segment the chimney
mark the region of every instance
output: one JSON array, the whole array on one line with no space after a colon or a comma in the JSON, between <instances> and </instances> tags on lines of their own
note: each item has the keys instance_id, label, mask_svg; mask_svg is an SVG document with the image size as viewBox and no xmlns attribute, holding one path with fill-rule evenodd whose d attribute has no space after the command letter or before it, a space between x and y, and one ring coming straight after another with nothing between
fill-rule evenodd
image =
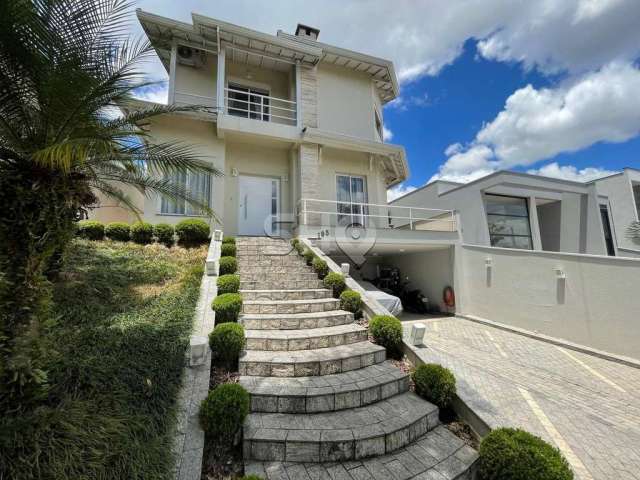
<instances>
[{"instance_id":1,"label":"chimney","mask_svg":"<svg viewBox=\"0 0 640 480\"><path fill-rule=\"evenodd\" d=\"M296 28L295 35L301 37L308 38L313 40L317 40L320 30L309 26L305 25L299 23Z\"/></svg>"}]
</instances>

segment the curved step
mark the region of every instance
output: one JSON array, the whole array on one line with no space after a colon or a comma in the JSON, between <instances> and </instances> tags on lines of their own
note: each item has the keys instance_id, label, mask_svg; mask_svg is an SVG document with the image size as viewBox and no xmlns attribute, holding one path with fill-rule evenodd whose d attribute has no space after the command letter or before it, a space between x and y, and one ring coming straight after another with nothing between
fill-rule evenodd
<instances>
[{"instance_id":1,"label":"curved step","mask_svg":"<svg viewBox=\"0 0 640 480\"><path fill-rule=\"evenodd\" d=\"M353 344L327 348L308 350L278 352L258 350L246 350L239 360L239 375L286 377L296 377L326 375L359 369L367 366L383 362L387 356L384 348L367 341Z\"/></svg>"},{"instance_id":2,"label":"curved step","mask_svg":"<svg viewBox=\"0 0 640 480\"><path fill-rule=\"evenodd\" d=\"M384 455L395 451L409 444L437 426L439 422L437 407L411 392L408 392L370 405L345 411L310 414L256 413L248 415L243 428L243 440L244 458L265 461L318 462L330 462L356 460L376 455Z\"/></svg>"},{"instance_id":3,"label":"curved step","mask_svg":"<svg viewBox=\"0 0 640 480\"><path fill-rule=\"evenodd\" d=\"M308 329L284 330L245 330L246 350L292 351L324 348L366 341L368 337L367 329L355 323L341 325Z\"/></svg>"},{"instance_id":4,"label":"curved step","mask_svg":"<svg viewBox=\"0 0 640 480\"><path fill-rule=\"evenodd\" d=\"M386 454L372 459L342 463L321 464L323 463L277 462L265 463L253 460L245 461L244 475L255 475L266 480L295 480L311 478L318 479L339 478L345 480L380 479L412 478L424 480L471 480L474 476L478 457L478 453L443 426L438 426L408 446L390 454Z\"/></svg>"},{"instance_id":5,"label":"curved step","mask_svg":"<svg viewBox=\"0 0 640 480\"><path fill-rule=\"evenodd\" d=\"M332 293L330 290L322 288L315 289L295 290L239 290L242 296L244 301L259 300L298 300L309 299L332 298Z\"/></svg>"},{"instance_id":6,"label":"curved step","mask_svg":"<svg viewBox=\"0 0 640 480\"><path fill-rule=\"evenodd\" d=\"M341 310L336 310L328 312L300 313L292 314L244 314L240 316L240 322L245 329L256 330L289 330L306 329L327 327L352 323L354 322L354 317L352 313Z\"/></svg>"},{"instance_id":7,"label":"curved step","mask_svg":"<svg viewBox=\"0 0 640 480\"><path fill-rule=\"evenodd\" d=\"M242 313L255 314L281 313L283 314L304 313L323 312L339 310L340 306L340 300L332 298L323 298L321 299L289 300L253 300L243 301L242 308Z\"/></svg>"},{"instance_id":8,"label":"curved step","mask_svg":"<svg viewBox=\"0 0 640 480\"><path fill-rule=\"evenodd\" d=\"M280 289L287 290L293 289L297 290L308 289L318 289L324 287L322 280L318 279L317 276L313 279L302 279L304 280L292 279L282 275L263 280L249 280L241 276L240 285L240 290L276 290Z\"/></svg>"},{"instance_id":9,"label":"curved step","mask_svg":"<svg viewBox=\"0 0 640 480\"><path fill-rule=\"evenodd\" d=\"M397 368L389 361L354 371L317 377L286 377L282 378L247 376L240 377L240 383L251 395L251 412L312 413L334 411L364 406L408 391L409 387L409 375Z\"/></svg>"}]
</instances>

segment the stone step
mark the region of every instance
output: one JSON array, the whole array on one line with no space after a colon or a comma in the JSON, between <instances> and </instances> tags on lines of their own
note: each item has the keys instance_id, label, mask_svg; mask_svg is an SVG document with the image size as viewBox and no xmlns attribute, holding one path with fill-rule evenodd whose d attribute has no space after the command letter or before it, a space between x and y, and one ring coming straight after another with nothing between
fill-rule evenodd
<instances>
[{"instance_id":1,"label":"stone step","mask_svg":"<svg viewBox=\"0 0 640 480\"><path fill-rule=\"evenodd\" d=\"M391 362L387 361L382 363L343 373L313 377L268 377L246 376L240 377L240 383L251 395L251 412L292 413L314 413L341 410L365 406L409 390L409 375L396 368Z\"/></svg>"},{"instance_id":2,"label":"stone step","mask_svg":"<svg viewBox=\"0 0 640 480\"><path fill-rule=\"evenodd\" d=\"M276 280L284 280L290 282L319 280L318 275L314 272L295 272L290 274L285 272L287 274L283 279L283 273L278 274L267 270L258 272L246 273L241 274L241 280L249 282L262 282Z\"/></svg>"},{"instance_id":3,"label":"stone step","mask_svg":"<svg viewBox=\"0 0 640 480\"><path fill-rule=\"evenodd\" d=\"M292 290L239 290L242 296L244 301L261 300L291 300L314 299L333 298L331 290L319 288L320 289Z\"/></svg>"},{"instance_id":4,"label":"stone step","mask_svg":"<svg viewBox=\"0 0 640 480\"><path fill-rule=\"evenodd\" d=\"M325 375L350 371L383 362L386 358L386 352L384 348L367 341L353 344L333 347L307 350L274 352L275 351L251 350L245 351L239 360L239 375L286 377L295 377Z\"/></svg>"},{"instance_id":5,"label":"stone step","mask_svg":"<svg viewBox=\"0 0 640 480\"><path fill-rule=\"evenodd\" d=\"M368 337L367 329L355 323L342 325L309 329L283 330L245 330L246 350L288 351L324 348L350 344L366 341Z\"/></svg>"},{"instance_id":6,"label":"stone step","mask_svg":"<svg viewBox=\"0 0 640 480\"><path fill-rule=\"evenodd\" d=\"M256 281L252 280L248 280L241 276L240 285L240 290L276 290L280 289L287 290L298 290L323 288L323 282L316 275L315 279L299 280L292 280L286 276L282 276L266 280Z\"/></svg>"},{"instance_id":7,"label":"stone step","mask_svg":"<svg viewBox=\"0 0 640 480\"><path fill-rule=\"evenodd\" d=\"M342 480L385 479L389 480L411 478L423 480L470 480L475 478L478 455L474 449L467 445L444 426L438 426L409 445L389 454L367 459L334 463L264 462L253 460L244 460L244 475L255 475L266 480L331 479L338 478Z\"/></svg>"},{"instance_id":8,"label":"stone step","mask_svg":"<svg viewBox=\"0 0 640 480\"><path fill-rule=\"evenodd\" d=\"M242 276L255 274L276 275L286 274L287 276L307 273L311 273L315 274L310 267L303 264L295 265L284 265L262 266L258 267L251 265L239 265L238 269L238 273Z\"/></svg>"},{"instance_id":9,"label":"stone step","mask_svg":"<svg viewBox=\"0 0 640 480\"><path fill-rule=\"evenodd\" d=\"M306 265L305 258L297 254L293 255L272 255L250 254L242 254L237 257L239 264L252 264L257 266L282 265L294 265L301 264Z\"/></svg>"},{"instance_id":10,"label":"stone step","mask_svg":"<svg viewBox=\"0 0 640 480\"><path fill-rule=\"evenodd\" d=\"M373 456L388 454L406 446L436 427L439 423L437 407L410 391L370 405L344 411L309 414L259 413L249 414L243 426L243 446L244 458L265 461L308 462L331 462L357 460Z\"/></svg>"},{"instance_id":11,"label":"stone step","mask_svg":"<svg viewBox=\"0 0 640 480\"><path fill-rule=\"evenodd\" d=\"M293 330L317 328L348 324L354 322L354 317L352 313L341 310L326 312L303 313L293 314L244 314L240 316L240 322L245 328L251 330Z\"/></svg>"},{"instance_id":12,"label":"stone step","mask_svg":"<svg viewBox=\"0 0 640 480\"><path fill-rule=\"evenodd\" d=\"M322 299L288 300L259 300L243 301L242 309L242 313L253 314L257 314L280 313L284 314L322 312L337 310L340 308L340 300L332 298L324 298Z\"/></svg>"}]
</instances>

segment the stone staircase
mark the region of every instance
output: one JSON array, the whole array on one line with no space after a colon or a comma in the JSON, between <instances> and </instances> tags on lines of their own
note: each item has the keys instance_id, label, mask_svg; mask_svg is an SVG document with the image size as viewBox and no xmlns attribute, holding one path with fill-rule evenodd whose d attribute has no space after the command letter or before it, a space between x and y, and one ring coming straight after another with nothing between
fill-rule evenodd
<instances>
[{"instance_id":1,"label":"stone staircase","mask_svg":"<svg viewBox=\"0 0 640 480\"><path fill-rule=\"evenodd\" d=\"M378 479L415 478L436 480L472 478L476 452L438 423L438 408L409 391L409 377L386 360L385 349L368 341L366 328L354 322L353 314L339 309L340 305L299 255L283 240L261 237L242 237L237 239L237 254L244 305L240 321L246 328L247 348L239 360L240 382L251 394L251 411L243 426L243 450L246 474L255 474L267 479Z\"/></svg>"}]
</instances>

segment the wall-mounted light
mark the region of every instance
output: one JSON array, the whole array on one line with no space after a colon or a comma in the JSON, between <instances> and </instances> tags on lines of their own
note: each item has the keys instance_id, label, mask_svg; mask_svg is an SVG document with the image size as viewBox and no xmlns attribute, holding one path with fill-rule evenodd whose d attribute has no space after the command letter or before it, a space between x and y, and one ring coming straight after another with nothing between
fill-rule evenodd
<instances>
[{"instance_id":1,"label":"wall-mounted light","mask_svg":"<svg viewBox=\"0 0 640 480\"><path fill-rule=\"evenodd\" d=\"M491 268L493 266L492 262L492 258L486 258L485 261L485 267L487 268Z\"/></svg>"},{"instance_id":2,"label":"wall-mounted light","mask_svg":"<svg viewBox=\"0 0 640 480\"><path fill-rule=\"evenodd\" d=\"M556 274L557 279L566 279L566 273L559 267L555 267L554 270Z\"/></svg>"},{"instance_id":3,"label":"wall-mounted light","mask_svg":"<svg viewBox=\"0 0 640 480\"><path fill-rule=\"evenodd\" d=\"M238 175L238 170L236 168L232 168L231 170L231 174L233 177L237 177Z\"/></svg>"}]
</instances>

